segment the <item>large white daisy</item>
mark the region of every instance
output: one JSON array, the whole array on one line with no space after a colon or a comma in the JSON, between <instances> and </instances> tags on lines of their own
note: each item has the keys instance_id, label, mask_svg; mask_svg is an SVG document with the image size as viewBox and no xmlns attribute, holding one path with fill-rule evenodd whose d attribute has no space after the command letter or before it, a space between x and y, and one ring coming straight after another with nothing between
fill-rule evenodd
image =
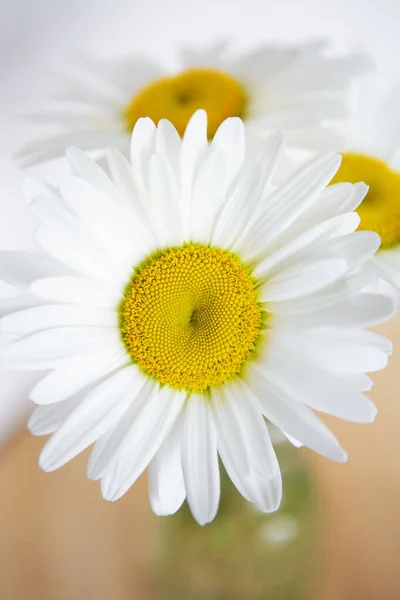
<instances>
[{"instance_id":1,"label":"large white daisy","mask_svg":"<svg viewBox=\"0 0 400 600\"><path fill-rule=\"evenodd\" d=\"M321 125L323 120L341 119L347 115L347 95L352 79L369 67L369 61L364 55L334 56L327 54L324 43L311 43L294 46L266 46L238 57L228 54L225 44L219 43L202 50L185 49L181 53L181 69L176 72L168 71L148 60L134 57L112 61L82 61L75 71L65 74L66 89L60 93L58 102L33 114L33 120L53 123L62 127L59 134L35 142L21 151L20 156L26 165L46 160L63 154L66 146L72 144L88 150L102 151L108 146L117 147L128 157L131 132L138 119L148 116L157 124L162 117L170 120L182 136L192 114L198 109L205 109L208 114L208 138L212 137L223 120L238 115L250 127L266 134L277 129L285 131L287 143L291 146L324 150L338 147L338 135Z\"/></svg>"},{"instance_id":2,"label":"large white daisy","mask_svg":"<svg viewBox=\"0 0 400 600\"><path fill-rule=\"evenodd\" d=\"M370 98L363 97L358 110L343 129L345 140L342 165L332 182L351 181L349 182L364 181L370 186L368 193L357 211L361 218L360 229L376 231L381 237L381 247L372 262L386 281L400 291L400 91L400 86L391 91L377 109Z\"/></svg>"},{"instance_id":3,"label":"large white daisy","mask_svg":"<svg viewBox=\"0 0 400 600\"><path fill-rule=\"evenodd\" d=\"M278 159L282 136L272 135L259 156L248 155L243 122L237 118L225 120L209 144L205 112L199 110L191 120L182 140L170 122L161 120L157 129L150 119L140 119L133 130L131 164L116 150L108 152L110 177L81 150L67 151L74 172L55 190L38 184L30 186L31 207L39 221L36 239L47 254L1 253L0 276L30 287L24 301L40 304L25 310L8 303L1 324L3 330L21 337L3 349L2 359L10 368L51 370L32 390L31 397L38 405L28 423L33 435L53 434L40 455L40 466L48 472L58 468L95 442L88 466L88 477L101 480L102 495L113 502L122 496L149 465L150 501L157 515L175 513L186 497L195 518L201 525L214 519L220 495L219 457L240 493L264 512L275 511L280 504L282 487L280 471L264 417L276 425L294 444L303 444L336 461L346 461L346 452L310 408L356 422L371 422L377 410L362 392L372 386L366 372L384 368L392 347L386 339L363 328L391 316L393 307L389 297L365 292L372 273L362 268L379 247L379 236L371 232L355 232L360 220L354 211L366 192L365 184L327 186L340 165L340 156L333 153L317 158L293 175L282 187L271 192L269 183Z\"/></svg>"}]
</instances>

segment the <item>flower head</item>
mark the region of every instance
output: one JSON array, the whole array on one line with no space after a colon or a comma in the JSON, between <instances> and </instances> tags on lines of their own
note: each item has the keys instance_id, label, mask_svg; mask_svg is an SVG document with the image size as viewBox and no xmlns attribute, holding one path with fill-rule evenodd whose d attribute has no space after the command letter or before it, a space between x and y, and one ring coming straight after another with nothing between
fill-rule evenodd
<instances>
[{"instance_id":1,"label":"flower head","mask_svg":"<svg viewBox=\"0 0 400 600\"><path fill-rule=\"evenodd\" d=\"M369 60L360 54L341 57L331 56L325 52L325 44L315 43L292 46L267 46L237 57L228 54L225 44L219 43L202 50L185 49L181 53L181 67L177 72L165 71L159 66L143 59L133 58L116 60L112 62L86 61L86 69L77 68L76 73L70 76L70 85L52 107L32 115L34 121L43 120L61 126L64 130L53 137L41 140L23 149L19 156L26 165L63 155L65 147L71 144L102 153L107 146L117 147L128 157L131 132L139 119L148 116L157 124L162 119L168 119L182 136L191 117L197 109L206 109L208 116L208 136L210 140L222 122L229 117L241 117L248 127L266 136L276 129L284 130L288 144L294 147L324 150L338 147L338 135L321 125L324 120L341 119L347 115L346 100L352 79L369 67Z\"/></svg>"},{"instance_id":2,"label":"flower head","mask_svg":"<svg viewBox=\"0 0 400 600\"><path fill-rule=\"evenodd\" d=\"M51 370L32 390L31 397L38 405L28 423L33 434L53 434L40 455L40 464L47 472L56 469L95 442L88 467L89 478L100 479L103 496L112 501L121 497L149 465L150 500L156 514L172 514L187 499L194 516L201 525L212 520L217 512L220 492L218 454L239 492L264 512L277 510L282 491L280 471L264 418L277 425L294 444L303 444L336 461L347 459L337 440L311 409L359 422L372 422L377 409L362 393L372 385L365 373L385 367L391 349L388 340L363 328L392 315L392 300L366 291L372 273L363 267L379 247L379 237L373 232L356 231L360 218L352 211L366 193L366 185L327 186L339 167L341 157L333 153L319 157L294 174L283 186L272 191L270 183L283 141L278 133L268 138L260 155L247 148L243 121L234 117L223 122L210 143L207 138L206 114L200 110L191 119L182 140L170 122L161 120L157 129L150 119L139 120L133 130L131 164L117 151L108 152L110 177L84 153L73 148L67 152L75 174L62 181L58 190L30 184L31 207L40 224L36 239L46 254L30 255L10 253L0 254L0 274L9 280L11 272L30 288L25 301L33 307L21 310L20 301L5 307L1 328L21 337L3 349L2 360L12 368Z\"/></svg>"}]
</instances>

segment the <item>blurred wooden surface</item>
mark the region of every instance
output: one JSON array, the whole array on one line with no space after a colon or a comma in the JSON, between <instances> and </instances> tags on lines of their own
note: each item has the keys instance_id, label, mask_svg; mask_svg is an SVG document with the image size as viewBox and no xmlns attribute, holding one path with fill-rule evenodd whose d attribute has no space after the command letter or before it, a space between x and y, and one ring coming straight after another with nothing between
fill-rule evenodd
<instances>
[{"instance_id":1,"label":"blurred wooden surface","mask_svg":"<svg viewBox=\"0 0 400 600\"><path fill-rule=\"evenodd\" d=\"M146 479L142 478L124 498L113 505L101 500L98 485L85 479L86 453L59 471L51 474L43 474L37 466L37 456L45 440L21 432L3 451L0 460L0 600L152 600L147 561L151 551L150 544L158 521L152 514L148 504ZM400 318L379 329L394 341L398 340L399 352L393 355L388 369L373 376L376 383L372 395L380 411L376 422L369 426L354 425L333 420L328 421L350 454L349 462L345 465L335 464L314 455L308 457L314 470L320 496L319 534L322 541L325 567L312 600L398 600L400 596L400 402L398 390L400 382Z\"/></svg>"}]
</instances>

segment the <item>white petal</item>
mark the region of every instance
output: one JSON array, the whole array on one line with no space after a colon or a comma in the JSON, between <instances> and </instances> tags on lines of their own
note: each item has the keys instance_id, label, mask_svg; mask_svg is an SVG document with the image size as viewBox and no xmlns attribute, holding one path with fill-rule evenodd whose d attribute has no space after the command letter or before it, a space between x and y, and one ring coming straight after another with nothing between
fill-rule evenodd
<instances>
[{"instance_id":1,"label":"white petal","mask_svg":"<svg viewBox=\"0 0 400 600\"><path fill-rule=\"evenodd\" d=\"M91 391L87 395L48 442L42 451L39 460L40 467L46 471L52 471L62 466L94 442L117 422L125 413L131 401L131 387L140 376L135 366L130 366L116 373Z\"/></svg>"},{"instance_id":2,"label":"white petal","mask_svg":"<svg viewBox=\"0 0 400 600\"><path fill-rule=\"evenodd\" d=\"M225 198L226 186L226 156L220 151L214 151L209 153L207 158L200 169L194 184L190 207L190 239L208 244L210 242L213 224L217 214Z\"/></svg>"},{"instance_id":3,"label":"white petal","mask_svg":"<svg viewBox=\"0 0 400 600\"><path fill-rule=\"evenodd\" d=\"M28 335L43 329L48 329L65 326L76 326L80 325L106 327L118 327L118 316L117 312L98 307L94 307L74 305L65 305L59 304L36 307L26 310L4 317L0 322L0 330L20 335Z\"/></svg>"},{"instance_id":4,"label":"white petal","mask_svg":"<svg viewBox=\"0 0 400 600\"><path fill-rule=\"evenodd\" d=\"M166 386L160 389L158 386L154 386L153 390L142 405L134 408L134 414L127 415L128 428L124 427L123 435L121 436L118 427L114 433L114 441L111 437L109 444L118 451L102 477L101 488L104 498L110 501L114 501L121 497L134 483L148 465L171 430L182 409L186 396L186 392L178 392Z\"/></svg>"},{"instance_id":5,"label":"white petal","mask_svg":"<svg viewBox=\"0 0 400 600\"><path fill-rule=\"evenodd\" d=\"M214 403L214 414L216 414L218 438L221 431L233 454L232 446L234 446L240 435L243 455L242 464L237 461L237 469L249 473L254 470L261 477L271 478L277 473L278 465L270 438L267 426L259 410L249 401L244 389L236 383L227 384L222 391L223 397ZM225 415L230 413L228 424L223 422ZM247 469L242 465L247 455Z\"/></svg>"},{"instance_id":6,"label":"white petal","mask_svg":"<svg viewBox=\"0 0 400 600\"><path fill-rule=\"evenodd\" d=\"M188 503L194 517L201 526L214 520L218 508L220 495L220 481L217 450L217 432L212 416L212 410L207 399L192 393L185 408L182 444L182 464Z\"/></svg>"},{"instance_id":7,"label":"white petal","mask_svg":"<svg viewBox=\"0 0 400 600\"><path fill-rule=\"evenodd\" d=\"M258 399L264 415L283 431L313 450L333 460L342 462L348 457L336 439L326 426L306 407L298 403L281 388L278 388L269 376L266 370L262 370L258 365L253 365L251 370L246 378L246 384Z\"/></svg>"},{"instance_id":8,"label":"white petal","mask_svg":"<svg viewBox=\"0 0 400 600\"><path fill-rule=\"evenodd\" d=\"M101 263L113 272L121 272L123 276L132 271L132 265L140 262L143 258L152 248L152 235L141 219L142 213L136 211L133 202L129 208L114 197L106 196L105 190L99 189L75 176L69 176L63 180L60 189L63 198L78 216L84 228L82 235L89 238L89 243L94 243L96 252L101 258ZM116 232L118 236L118 244L115 243L115 236Z\"/></svg>"},{"instance_id":9,"label":"white petal","mask_svg":"<svg viewBox=\"0 0 400 600\"><path fill-rule=\"evenodd\" d=\"M250 500L256 505L259 510L266 513L270 513L278 510L282 500L282 478L279 466L275 475L269 479L261 478L258 474L252 473L246 484L246 488L250 497Z\"/></svg>"},{"instance_id":10,"label":"white petal","mask_svg":"<svg viewBox=\"0 0 400 600\"><path fill-rule=\"evenodd\" d=\"M258 278L265 277L283 268L292 261L297 262L297 257L299 253L308 249L312 248L317 241L323 239L327 240L334 237L356 230L360 222L360 217L355 213L346 213L320 223L303 233L271 254L256 266L253 274Z\"/></svg>"},{"instance_id":11,"label":"white petal","mask_svg":"<svg viewBox=\"0 0 400 600\"><path fill-rule=\"evenodd\" d=\"M59 157L63 155L66 147L75 144L82 149L93 150L103 149L107 147L111 147L122 148L126 146L126 134L116 129L84 129L71 132L61 133L40 140L26 146L19 151L14 157L18 159L21 166L26 167L55 158Z\"/></svg>"},{"instance_id":12,"label":"white petal","mask_svg":"<svg viewBox=\"0 0 400 600\"><path fill-rule=\"evenodd\" d=\"M39 406L35 408L30 417L27 424L27 427L32 434L37 436L46 435L53 433L60 427L71 413L82 400L82 395L79 394L63 402L47 406Z\"/></svg>"},{"instance_id":13,"label":"white petal","mask_svg":"<svg viewBox=\"0 0 400 600\"><path fill-rule=\"evenodd\" d=\"M35 253L20 251L0 251L0 279L20 289L24 289L37 279L44 277L59 275L64 275L66 271L65 267L56 261L51 257L44 254Z\"/></svg>"},{"instance_id":14,"label":"white petal","mask_svg":"<svg viewBox=\"0 0 400 600\"><path fill-rule=\"evenodd\" d=\"M167 159L176 177L178 178L179 172L179 157L181 146L181 140L177 131L171 122L165 119L161 119L158 124L156 135L156 151Z\"/></svg>"},{"instance_id":15,"label":"white petal","mask_svg":"<svg viewBox=\"0 0 400 600\"><path fill-rule=\"evenodd\" d=\"M328 154L315 159L299 170L271 195L267 199L265 209L244 240L242 245L248 259L266 250L271 243L281 234L308 208L317 200L322 191L331 180L338 169L342 158L335 154Z\"/></svg>"},{"instance_id":16,"label":"white petal","mask_svg":"<svg viewBox=\"0 0 400 600\"><path fill-rule=\"evenodd\" d=\"M231 117L222 122L214 136L210 148L218 151L222 150L226 157L227 172L226 170L227 186L231 183L238 173L244 160L245 152L245 132L244 125L241 119L236 117Z\"/></svg>"},{"instance_id":17,"label":"white petal","mask_svg":"<svg viewBox=\"0 0 400 600\"><path fill-rule=\"evenodd\" d=\"M254 404L251 397L246 388L235 381L235 383L224 388L221 398L216 398L214 402L214 413L216 418L218 439L218 450L228 474L239 491L246 499L256 504L259 509L269 513L276 510L280 504L282 489L279 467L266 424L260 412Z\"/></svg>"},{"instance_id":18,"label":"white petal","mask_svg":"<svg viewBox=\"0 0 400 600\"><path fill-rule=\"evenodd\" d=\"M104 283L83 278L73 277L54 277L35 281L30 288L31 293L43 299L68 303L79 304L102 307L110 309L116 309L122 299L122 290Z\"/></svg>"},{"instance_id":19,"label":"white petal","mask_svg":"<svg viewBox=\"0 0 400 600\"><path fill-rule=\"evenodd\" d=\"M150 205L144 195L140 191L135 183L134 176L134 172L131 166L124 156L118 150L110 148L107 152L108 167L114 183L119 192L118 196L119 200L134 211L149 236L155 241L155 238L152 225L152 217Z\"/></svg>"},{"instance_id":20,"label":"white petal","mask_svg":"<svg viewBox=\"0 0 400 600\"><path fill-rule=\"evenodd\" d=\"M306 356L310 361L324 369L345 372L372 372L382 369L387 365L388 357L392 351L391 343L385 338L369 331L355 330L327 329L320 331L281 333L275 333L274 340L274 346L282 352L292 349L300 356Z\"/></svg>"},{"instance_id":21,"label":"white petal","mask_svg":"<svg viewBox=\"0 0 400 600\"><path fill-rule=\"evenodd\" d=\"M157 387L153 381L145 379L134 388L132 396L132 402L126 417L117 424L109 433L107 437L98 441L89 461L88 468L88 478L95 480L104 477L105 483L104 489L113 482L114 486L117 484L116 475L116 466L118 466L118 452L128 445L126 441L133 423L140 413L148 399L152 397L156 393Z\"/></svg>"},{"instance_id":22,"label":"white petal","mask_svg":"<svg viewBox=\"0 0 400 600\"><path fill-rule=\"evenodd\" d=\"M183 241L183 227L179 195L176 181L170 165L162 155L158 154L154 154L150 159L149 168L149 191L154 212L153 211L156 228L158 241L161 246L170 245L180 245Z\"/></svg>"},{"instance_id":23,"label":"white petal","mask_svg":"<svg viewBox=\"0 0 400 600\"><path fill-rule=\"evenodd\" d=\"M33 215L38 222L43 225L50 228L54 227L56 228L63 227L72 228L77 226L77 221L75 216L70 211L65 203L61 206L57 204L50 198L37 198L32 200L30 208ZM60 263L58 263L65 271L66 267ZM61 274L60 272L53 274Z\"/></svg>"},{"instance_id":24,"label":"white petal","mask_svg":"<svg viewBox=\"0 0 400 600\"><path fill-rule=\"evenodd\" d=\"M81 356L64 359L62 363L46 376L37 383L30 393L30 399L38 404L43 404L56 403L66 399L87 387L89 385L107 376L114 371L127 365L131 360L123 348L116 347L102 352L95 352L87 356Z\"/></svg>"},{"instance_id":25,"label":"white petal","mask_svg":"<svg viewBox=\"0 0 400 600\"><path fill-rule=\"evenodd\" d=\"M345 183L346 182L332 185L326 188L322 193L320 198L321 208L323 207L324 213L329 212L332 216L356 210L368 192L368 187L365 183L361 182L355 184ZM318 204L314 209L318 210Z\"/></svg>"},{"instance_id":26,"label":"white petal","mask_svg":"<svg viewBox=\"0 0 400 600\"><path fill-rule=\"evenodd\" d=\"M227 247L234 245L240 246L242 238L246 235L253 221L257 218L260 202L274 172L280 155L283 139L282 134L278 133L270 136L256 160L249 164L248 168L238 180L230 196L223 207L219 216L213 236L213 243Z\"/></svg>"},{"instance_id":27,"label":"white petal","mask_svg":"<svg viewBox=\"0 0 400 600\"><path fill-rule=\"evenodd\" d=\"M293 325L293 318L301 319L305 316L306 320L308 314L321 309L330 308L342 302L348 303L349 299L366 290L375 289L377 281L376 274L370 268L354 272L324 289L314 294L310 297L305 297L283 302L269 303L268 307L271 313L280 318L281 315L292 319L291 326Z\"/></svg>"},{"instance_id":28,"label":"white petal","mask_svg":"<svg viewBox=\"0 0 400 600\"><path fill-rule=\"evenodd\" d=\"M377 269L380 276L396 290L400 292L400 253L397 257L397 253L383 250L375 256L371 258L371 262Z\"/></svg>"},{"instance_id":29,"label":"white petal","mask_svg":"<svg viewBox=\"0 0 400 600\"><path fill-rule=\"evenodd\" d=\"M346 290L343 295L343 299L339 297L337 301L327 302L326 306L322 303L321 307L314 306L311 299L308 310L303 310L290 314L282 312L278 317L277 312L273 312L273 307L269 307L276 320L275 325L278 328L291 329L299 329L335 327L350 328L367 327L385 321L391 317L395 311L393 299L380 294L364 293L351 297Z\"/></svg>"},{"instance_id":30,"label":"white petal","mask_svg":"<svg viewBox=\"0 0 400 600\"><path fill-rule=\"evenodd\" d=\"M24 194L30 203L37 198L47 199L53 203L56 207L65 209L65 206L56 188L48 183L33 177L25 177L22 186Z\"/></svg>"},{"instance_id":31,"label":"white petal","mask_svg":"<svg viewBox=\"0 0 400 600\"><path fill-rule=\"evenodd\" d=\"M205 110L197 110L191 118L186 128L181 145L180 160L181 186L184 201L188 202L190 197L194 177L198 167L208 148L207 133L207 116Z\"/></svg>"},{"instance_id":32,"label":"white petal","mask_svg":"<svg viewBox=\"0 0 400 600\"><path fill-rule=\"evenodd\" d=\"M133 130L131 140L131 149L130 153L132 169L138 184L144 187L147 181L146 166L151 155L155 149L155 140L156 128L154 123L149 117L138 119Z\"/></svg>"},{"instance_id":33,"label":"white petal","mask_svg":"<svg viewBox=\"0 0 400 600\"><path fill-rule=\"evenodd\" d=\"M35 237L40 246L54 258L78 274L95 279L103 280L113 282L115 278L110 268L102 260L102 256L96 250L91 243L76 231L69 229L61 229L42 226L37 229Z\"/></svg>"},{"instance_id":34,"label":"white petal","mask_svg":"<svg viewBox=\"0 0 400 600\"><path fill-rule=\"evenodd\" d=\"M357 231L329 240L326 242L322 241L315 245L312 251L320 256L324 257L341 258L345 260L351 269L356 269L362 267L364 263L372 257L379 248L381 241L379 235L371 231Z\"/></svg>"},{"instance_id":35,"label":"white petal","mask_svg":"<svg viewBox=\"0 0 400 600\"><path fill-rule=\"evenodd\" d=\"M101 169L97 163L88 156L88 154L77 148L70 146L65 152L74 173L97 188L103 191L116 201L117 201L117 192L115 187L110 179L105 172Z\"/></svg>"},{"instance_id":36,"label":"white petal","mask_svg":"<svg viewBox=\"0 0 400 600\"><path fill-rule=\"evenodd\" d=\"M66 358L74 356L80 356L94 352L100 348L105 349L116 347L122 347L119 330L92 327L64 327L39 332L10 344L1 350L1 357L5 364L13 368L39 370L53 368Z\"/></svg>"},{"instance_id":37,"label":"white petal","mask_svg":"<svg viewBox=\"0 0 400 600\"><path fill-rule=\"evenodd\" d=\"M344 260L327 259L314 262L305 262L298 265L283 270L276 275L263 286L261 290L260 297L261 301L268 302L275 302L292 299L315 292L329 285L344 275L348 269L347 264Z\"/></svg>"},{"instance_id":38,"label":"white petal","mask_svg":"<svg viewBox=\"0 0 400 600\"><path fill-rule=\"evenodd\" d=\"M153 510L157 515L164 516L174 514L180 507L185 499L186 495L181 462L181 447L182 425L179 418L171 432L165 440L149 465L149 488L150 502Z\"/></svg>"},{"instance_id":39,"label":"white petal","mask_svg":"<svg viewBox=\"0 0 400 600\"><path fill-rule=\"evenodd\" d=\"M24 309L28 309L43 304L43 301L30 295L17 295L9 298L1 299L0 302L0 318L20 311Z\"/></svg>"},{"instance_id":40,"label":"white petal","mask_svg":"<svg viewBox=\"0 0 400 600\"><path fill-rule=\"evenodd\" d=\"M275 380L276 384L282 388L295 400L317 410L351 421L362 423L369 423L373 421L376 415L377 411L372 402L368 399L349 382L338 377L334 374L315 366L303 358L305 354L289 352L280 353L270 357L268 364L270 376Z\"/></svg>"}]
</instances>

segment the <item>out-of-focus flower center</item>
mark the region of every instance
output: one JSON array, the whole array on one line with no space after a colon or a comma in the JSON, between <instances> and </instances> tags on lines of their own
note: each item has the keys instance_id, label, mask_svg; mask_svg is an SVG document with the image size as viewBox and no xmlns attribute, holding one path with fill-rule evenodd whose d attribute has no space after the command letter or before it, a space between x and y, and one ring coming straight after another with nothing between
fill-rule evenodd
<instances>
[{"instance_id":1,"label":"out-of-focus flower center","mask_svg":"<svg viewBox=\"0 0 400 600\"><path fill-rule=\"evenodd\" d=\"M342 164L332 183L347 182L355 183L363 180L369 187L369 192L357 210L361 218L359 229L376 231L381 237L381 249L388 249L400 243L400 174L394 171L383 161L366 155L353 153L344 153Z\"/></svg>"},{"instance_id":2,"label":"out-of-focus flower center","mask_svg":"<svg viewBox=\"0 0 400 600\"><path fill-rule=\"evenodd\" d=\"M171 247L152 256L136 271L127 287L120 309L120 324L123 341L129 354L145 373L155 378L159 383L191 391L204 391L212 386L216 386L241 373L247 360L252 356L263 325L263 312L258 301L254 282L247 267L243 265L236 255L224 250L199 244L190 244L180 247Z\"/></svg>"},{"instance_id":3,"label":"out-of-focus flower center","mask_svg":"<svg viewBox=\"0 0 400 600\"><path fill-rule=\"evenodd\" d=\"M208 117L208 137L212 138L219 126L226 118L236 116L244 118L246 106L246 95L242 86L236 79L221 71L211 69L199 68L187 70L177 75L159 79L146 86L134 97L124 110L124 121L129 132L132 130L137 120L142 117L150 117L156 125L163 117L172 122L178 132L182 136L191 117L197 109L206 109Z\"/></svg>"}]
</instances>

